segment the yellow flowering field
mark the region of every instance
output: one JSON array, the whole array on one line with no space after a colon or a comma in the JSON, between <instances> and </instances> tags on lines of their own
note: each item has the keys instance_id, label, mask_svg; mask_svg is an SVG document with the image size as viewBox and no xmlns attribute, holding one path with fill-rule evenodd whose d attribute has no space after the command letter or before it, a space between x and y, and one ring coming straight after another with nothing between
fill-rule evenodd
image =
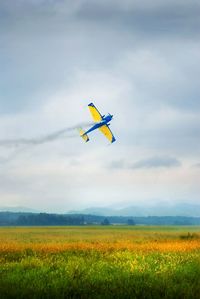
<instances>
[{"instance_id":1,"label":"yellow flowering field","mask_svg":"<svg viewBox=\"0 0 200 299\"><path fill-rule=\"evenodd\" d=\"M86 226L80 227L0 227L0 298L199 298L200 290L200 227L168 226Z\"/></svg>"}]
</instances>

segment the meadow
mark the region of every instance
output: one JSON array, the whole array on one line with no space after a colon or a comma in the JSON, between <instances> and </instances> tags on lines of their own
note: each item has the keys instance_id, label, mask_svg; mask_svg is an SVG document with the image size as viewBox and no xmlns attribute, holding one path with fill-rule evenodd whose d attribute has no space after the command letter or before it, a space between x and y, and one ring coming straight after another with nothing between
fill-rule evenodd
<instances>
[{"instance_id":1,"label":"meadow","mask_svg":"<svg viewBox=\"0 0 200 299\"><path fill-rule=\"evenodd\" d=\"M88 226L70 227L0 227L0 298L83 298L87 299L94 298L131 298L161 298L200 299L200 227L192 226L187 227L183 226Z\"/></svg>"}]
</instances>

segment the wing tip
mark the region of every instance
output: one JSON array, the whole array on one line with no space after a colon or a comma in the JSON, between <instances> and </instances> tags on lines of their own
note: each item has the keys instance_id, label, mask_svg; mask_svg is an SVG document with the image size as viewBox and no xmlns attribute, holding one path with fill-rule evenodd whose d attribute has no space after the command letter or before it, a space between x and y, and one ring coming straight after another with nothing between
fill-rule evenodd
<instances>
[{"instance_id":1,"label":"wing tip","mask_svg":"<svg viewBox=\"0 0 200 299\"><path fill-rule=\"evenodd\" d=\"M113 135L111 143L115 142L116 140L114 136Z\"/></svg>"},{"instance_id":2,"label":"wing tip","mask_svg":"<svg viewBox=\"0 0 200 299\"><path fill-rule=\"evenodd\" d=\"M82 136L82 139L86 142L90 141L89 140L89 138L87 134L82 128L78 128L78 129L80 136L81 138Z\"/></svg>"}]
</instances>

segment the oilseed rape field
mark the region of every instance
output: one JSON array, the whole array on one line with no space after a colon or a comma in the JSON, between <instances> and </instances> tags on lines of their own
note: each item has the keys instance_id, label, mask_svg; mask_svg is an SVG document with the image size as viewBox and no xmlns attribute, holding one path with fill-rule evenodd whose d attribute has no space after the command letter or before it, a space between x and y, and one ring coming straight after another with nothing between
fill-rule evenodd
<instances>
[{"instance_id":1,"label":"oilseed rape field","mask_svg":"<svg viewBox=\"0 0 200 299\"><path fill-rule=\"evenodd\" d=\"M67 227L0 227L0 298L83 298L87 299L94 298L131 298L177 298L200 299L200 227L194 226L86 226L75 227L69 226Z\"/></svg>"}]
</instances>

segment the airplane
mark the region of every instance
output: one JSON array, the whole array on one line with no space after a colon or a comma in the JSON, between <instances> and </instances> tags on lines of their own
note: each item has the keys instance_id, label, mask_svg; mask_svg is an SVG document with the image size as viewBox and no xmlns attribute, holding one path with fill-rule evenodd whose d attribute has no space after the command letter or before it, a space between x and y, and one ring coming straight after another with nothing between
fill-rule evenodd
<instances>
[{"instance_id":1,"label":"airplane","mask_svg":"<svg viewBox=\"0 0 200 299\"><path fill-rule=\"evenodd\" d=\"M88 133L89 133L97 129L98 129L105 135L108 140L112 143L116 140L109 127L110 126L109 122L112 120L113 116L114 115L109 114L105 116L106 115L101 115L101 114L92 102L88 106L92 116L95 123L90 129L85 132L82 128L79 129L80 137L82 137L85 142L88 142L89 140Z\"/></svg>"}]
</instances>

